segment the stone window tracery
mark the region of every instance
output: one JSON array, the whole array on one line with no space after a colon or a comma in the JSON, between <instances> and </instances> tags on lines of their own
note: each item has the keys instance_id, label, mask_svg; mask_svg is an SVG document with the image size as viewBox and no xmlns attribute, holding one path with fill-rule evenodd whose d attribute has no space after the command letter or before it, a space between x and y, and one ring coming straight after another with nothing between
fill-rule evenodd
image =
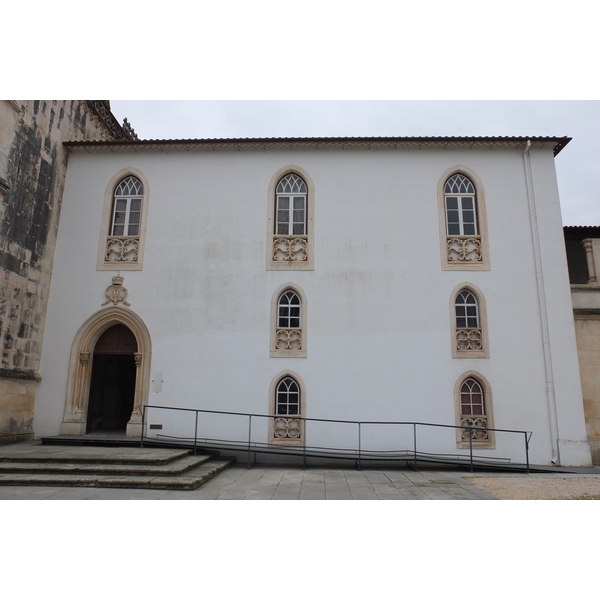
<instances>
[{"instance_id":1,"label":"stone window tracery","mask_svg":"<svg viewBox=\"0 0 600 600\"><path fill-rule=\"evenodd\" d=\"M304 262L308 260L307 220L307 196L308 192L306 184L303 179L294 173L290 173L281 179L276 187L275 218L275 229L273 243L273 261Z\"/></svg>"},{"instance_id":2,"label":"stone window tracery","mask_svg":"<svg viewBox=\"0 0 600 600\"><path fill-rule=\"evenodd\" d=\"M292 376L286 376L281 379L277 385L275 391L275 414L273 426L273 434L276 441L297 441L301 440L302 424L300 417L301 413L301 393L299 384Z\"/></svg>"},{"instance_id":3,"label":"stone window tracery","mask_svg":"<svg viewBox=\"0 0 600 600\"><path fill-rule=\"evenodd\" d=\"M105 258L107 262L136 262L138 258L140 238L140 229L144 189L139 179L133 176L129 176L122 179L115 189L110 230L106 245L106 253Z\"/></svg>"},{"instance_id":4,"label":"stone window tracery","mask_svg":"<svg viewBox=\"0 0 600 600\"><path fill-rule=\"evenodd\" d=\"M455 303L456 331L456 338L457 350L462 351L479 350L483 350L482 335L479 317L478 303L476 297L468 290L463 290L457 295Z\"/></svg>"},{"instance_id":5,"label":"stone window tracery","mask_svg":"<svg viewBox=\"0 0 600 600\"><path fill-rule=\"evenodd\" d=\"M315 191L314 184L308 172L296 165L288 165L278 170L271 178L267 190L268 196L267 245L266 266L267 270L291 271L314 270L314 201Z\"/></svg>"},{"instance_id":6,"label":"stone window tracery","mask_svg":"<svg viewBox=\"0 0 600 600\"><path fill-rule=\"evenodd\" d=\"M481 237L479 233L476 191L472 182L464 175L456 173L447 180L444 187L444 195L446 219L447 255L449 262L465 262L469 261L478 262L482 261Z\"/></svg>"},{"instance_id":7,"label":"stone window tracery","mask_svg":"<svg viewBox=\"0 0 600 600\"><path fill-rule=\"evenodd\" d=\"M483 182L475 172L467 166L458 164L449 168L439 176L437 189L440 247L443 270L490 270L490 262L485 193Z\"/></svg>"},{"instance_id":8,"label":"stone window tracery","mask_svg":"<svg viewBox=\"0 0 600 600\"><path fill-rule=\"evenodd\" d=\"M472 284L465 282L455 288L450 297L451 308L452 342L452 354L454 358L489 358L489 353L486 320L486 313L485 300L481 291Z\"/></svg>"},{"instance_id":9,"label":"stone window tracery","mask_svg":"<svg viewBox=\"0 0 600 600\"><path fill-rule=\"evenodd\" d=\"M461 431L461 439L469 441L469 437L474 440L481 441L490 439L487 431L488 422L484 392L480 383L474 377L469 377L462 383L460 391L460 400L461 426L464 427Z\"/></svg>"},{"instance_id":10,"label":"stone window tracery","mask_svg":"<svg viewBox=\"0 0 600 600\"><path fill-rule=\"evenodd\" d=\"M294 284L289 283L280 287L274 294L272 298L271 318L270 357L289 358L303 358L307 357L306 346L306 297L300 288Z\"/></svg>"},{"instance_id":11,"label":"stone window tracery","mask_svg":"<svg viewBox=\"0 0 600 600\"><path fill-rule=\"evenodd\" d=\"M488 381L479 373L475 371L468 371L457 379L454 389L456 425L456 440L458 448L467 449L472 447L487 448L495 448L494 426L492 410L492 392Z\"/></svg>"},{"instance_id":12,"label":"stone window tracery","mask_svg":"<svg viewBox=\"0 0 600 600\"><path fill-rule=\"evenodd\" d=\"M280 296L278 304L277 326L275 350L302 350L301 303L297 294L291 290L285 292Z\"/></svg>"}]
</instances>

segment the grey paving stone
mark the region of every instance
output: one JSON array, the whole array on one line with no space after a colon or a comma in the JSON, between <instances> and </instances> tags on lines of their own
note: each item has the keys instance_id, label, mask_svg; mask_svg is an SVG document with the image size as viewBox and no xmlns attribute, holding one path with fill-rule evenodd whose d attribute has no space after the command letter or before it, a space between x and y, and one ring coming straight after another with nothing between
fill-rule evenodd
<instances>
[{"instance_id":1,"label":"grey paving stone","mask_svg":"<svg viewBox=\"0 0 600 600\"><path fill-rule=\"evenodd\" d=\"M286 483L282 482L278 485L272 499L277 499L280 497L286 497L294 496L297 498L299 498L302 486L302 482L296 482Z\"/></svg>"},{"instance_id":2,"label":"grey paving stone","mask_svg":"<svg viewBox=\"0 0 600 600\"><path fill-rule=\"evenodd\" d=\"M242 500L247 496L248 490L242 488L240 489L234 489L228 488L219 495L217 499L222 500Z\"/></svg>"},{"instance_id":3,"label":"grey paving stone","mask_svg":"<svg viewBox=\"0 0 600 600\"><path fill-rule=\"evenodd\" d=\"M420 500L429 499L427 495L421 490L415 486L412 487L408 486L399 486L397 489L398 493L401 493L404 498L412 500Z\"/></svg>"},{"instance_id":4,"label":"grey paving stone","mask_svg":"<svg viewBox=\"0 0 600 600\"><path fill-rule=\"evenodd\" d=\"M325 500L325 487L323 483L319 484L308 482L303 482L300 493L300 499L316 499Z\"/></svg>"},{"instance_id":5,"label":"grey paving stone","mask_svg":"<svg viewBox=\"0 0 600 600\"><path fill-rule=\"evenodd\" d=\"M353 487L350 489L351 495L353 500L379 500L379 497L373 489L369 487Z\"/></svg>"},{"instance_id":6,"label":"grey paving stone","mask_svg":"<svg viewBox=\"0 0 600 600\"><path fill-rule=\"evenodd\" d=\"M278 482L272 483L264 480L263 478L249 490L247 494L246 499L271 499L275 492L278 486Z\"/></svg>"},{"instance_id":7,"label":"grey paving stone","mask_svg":"<svg viewBox=\"0 0 600 600\"><path fill-rule=\"evenodd\" d=\"M389 483L390 481L386 474L380 471L375 471L365 470L363 472L366 478L371 484L384 483Z\"/></svg>"},{"instance_id":8,"label":"grey paving stone","mask_svg":"<svg viewBox=\"0 0 600 600\"><path fill-rule=\"evenodd\" d=\"M413 484L428 483L429 481L426 476L420 473L416 472L408 472L404 473L406 479L413 483Z\"/></svg>"},{"instance_id":9,"label":"grey paving stone","mask_svg":"<svg viewBox=\"0 0 600 600\"><path fill-rule=\"evenodd\" d=\"M0 489L0 499L5 500L37 500L46 499L56 493L56 488L54 488L43 486L2 486Z\"/></svg>"}]
</instances>

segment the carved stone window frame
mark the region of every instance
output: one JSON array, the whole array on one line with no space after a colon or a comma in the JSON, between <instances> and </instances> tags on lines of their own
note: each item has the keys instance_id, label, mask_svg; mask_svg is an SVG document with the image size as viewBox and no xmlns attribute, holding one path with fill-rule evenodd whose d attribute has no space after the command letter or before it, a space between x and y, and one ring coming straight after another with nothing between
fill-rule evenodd
<instances>
[{"instance_id":1,"label":"carved stone window frame","mask_svg":"<svg viewBox=\"0 0 600 600\"><path fill-rule=\"evenodd\" d=\"M476 286L469 282L463 282L455 287L450 296L450 305L449 305L451 329L451 346L452 358L460 359L469 358L489 358L489 344L486 301L483 292ZM459 294L465 290L473 295L477 301L479 322L479 336L482 346L481 350L471 349L459 349L458 344L458 336L460 331L465 331L466 328L458 327L456 316L456 300Z\"/></svg>"},{"instance_id":2,"label":"carved stone window frame","mask_svg":"<svg viewBox=\"0 0 600 600\"><path fill-rule=\"evenodd\" d=\"M294 164L290 164L278 170L272 177L268 186L266 265L266 270L285 271L314 271L314 221L315 189L314 182L306 170ZM275 229L276 188L281 179L292 172L303 179L307 187L306 208L306 236L277 236ZM297 243L303 246L302 251L306 253L306 260L274 260L274 246L276 238L283 238L285 237L293 237L304 238Z\"/></svg>"},{"instance_id":3,"label":"carved stone window frame","mask_svg":"<svg viewBox=\"0 0 600 600\"><path fill-rule=\"evenodd\" d=\"M127 167L114 174L108 183L105 191L99 242L97 265L96 270L101 271L126 271L143 270L143 265L150 192L149 182L145 175L139 170L133 167ZM111 236L110 235L113 218L114 194L119 183L128 176L133 176L140 180L143 186L143 194L140 223L139 236L137 236L137 261L122 260L118 261L110 261L106 260L107 243Z\"/></svg>"},{"instance_id":4,"label":"carved stone window frame","mask_svg":"<svg viewBox=\"0 0 600 600\"><path fill-rule=\"evenodd\" d=\"M485 412L485 416L488 428L494 428L493 408L491 387L487 379L477 371L471 370L462 374L457 380L454 387L455 423L458 428L456 430L456 438L457 448L462 449L470 449L470 443L468 439L464 439L461 426L463 418L461 407L461 389L463 384L466 380L471 378L476 380L482 388L484 398ZM487 439L473 439L471 443L473 448L480 448L495 449L495 431L487 431Z\"/></svg>"},{"instance_id":5,"label":"carved stone window frame","mask_svg":"<svg viewBox=\"0 0 600 600\"><path fill-rule=\"evenodd\" d=\"M306 296L301 288L295 284L288 282L278 288L272 296L271 307L270 348L270 357L275 358L307 358L307 303ZM301 306L300 315L300 327L301 349L296 349L292 348L288 349L282 348L278 348L278 314L279 301L282 295L289 291L294 293L299 297Z\"/></svg>"},{"instance_id":6,"label":"carved stone window frame","mask_svg":"<svg viewBox=\"0 0 600 600\"><path fill-rule=\"evenodd\" d=\"M272 380L269 391L269 413L272 417L269 421L269 437L270 443L278 445L300 446L303 445L305 436L305 424L303 420L306 412L306 389L303 381L298 374L289 370L281 372ZM299 414L294 416L299 419L300 434L298 438L280 437L276 436L275 432L277 419L293 419L293 417L285 417L277 415L276 409L277 407L277 400L276 396L278 387L281 381L288 377L292 378L298 385L300 390L300 407Z\"/></svg>"},{"instance_id":7,"label":"carved stone window frame","mask_svg":"<svg viewBox=\"0 0 600 600\"><path fill-rule=\"evenodd\" d=\"M481 271L490 269L488 233L485 194L483 183L477 174L470 168L460 164L449 168L440 177L437 188L438 204L439 235L440 239L441 263L442 270ZM478 236L472 236L479 238L481 257L481 261L451 261L448 257L448 242L450 237L467 237L465 236L448 236L447 229L446 204L444 190L445 185L449 178L456 174L462 174L471 181L475 188L475 197L478 226L477 230Z\"/></svg>"}]
</instances>

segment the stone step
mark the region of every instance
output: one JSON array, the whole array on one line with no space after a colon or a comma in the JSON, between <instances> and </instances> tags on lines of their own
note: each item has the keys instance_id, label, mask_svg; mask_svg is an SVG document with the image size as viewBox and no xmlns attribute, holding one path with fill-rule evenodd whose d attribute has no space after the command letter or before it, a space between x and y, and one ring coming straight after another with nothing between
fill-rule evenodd
<instances>
[{"instance_id":1,"label":"stone step","mask_svg":"<svg viewBox=\"0 0 600 600\"><path fill-rule=\"evenodd\" d=\"M0 474L29 473L34 474L92 474L115 475L178 475L211 459L210 455L202 455L194 456L188 453L177 459L164 463L152 463L145 461L122 463L114 463L94 461L68 462L54 462L46 460L41 460L36 462L20 461L0 461Z\"/></svg>"},{"instance_id":2,"label":"stone step","mask_svg":"<svg viewBox=\"0 0 600 600\"><path fill-rule=\"evenodd\" d=\"M236 459L206 454L194 456L189 449L179 449L124 447L64 446L43 445L38 442L25 442L8 446L0 447L0 485L27 486L68 486L190 490L198 487L232 463Z\"/></svg>"},{"instance_id":3,"label":"stone step","mask_svg":"<svg viewBox=\"0 0 600 600\"><path fill-rule=\"evenodd\" d=\"M181 490L192 490L197 488L235 461L233 457L212 458L201 463L180 473L173 472L169 474L129 474L125 475L109 474L81 474L54 472L50 473L22 473L0 474L0 485L24 486L87 487L150 489Z\"/></svg>"},{"instance_id":4,"label":"stone step","mask_svg":"<svg viewBox=\"0 0 600 600\"><path fill-rule=\"evenodd\" d=\"M0 465L22 462L31 463L35 462L44 463L71 463L132 465L141 464L166 464L190 455L190 450L185 449L101 447L46 446L33 442L4 446L0 447Z\"/></svg>"}]
</instances>

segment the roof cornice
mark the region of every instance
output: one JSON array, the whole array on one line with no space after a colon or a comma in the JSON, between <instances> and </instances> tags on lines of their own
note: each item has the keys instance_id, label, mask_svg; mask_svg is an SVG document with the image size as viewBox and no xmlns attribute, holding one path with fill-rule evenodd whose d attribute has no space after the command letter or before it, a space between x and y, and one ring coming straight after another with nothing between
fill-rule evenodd
<instances>
[{"instance_id":1,"label":"roof cornice","mask_svg":"<svg viewBox=\"0 0 600 600\"><path fill-rule=\"evenodd\" d=\"M540 149L550 148L556 156L572 138L568 137L501 137L328 137L280 138L195 139L89 141L63 142L69 150L83 149L87 152L104 149L112 151L125 150L141 151L145 149L163 151L172 149L217 151L219 150L236 151L303 148L308 149L380 149L389 148L393 149L436 148L448 149L462 147L522 149L530 141L533 147Z\"/></svg>"}]
</instances>

